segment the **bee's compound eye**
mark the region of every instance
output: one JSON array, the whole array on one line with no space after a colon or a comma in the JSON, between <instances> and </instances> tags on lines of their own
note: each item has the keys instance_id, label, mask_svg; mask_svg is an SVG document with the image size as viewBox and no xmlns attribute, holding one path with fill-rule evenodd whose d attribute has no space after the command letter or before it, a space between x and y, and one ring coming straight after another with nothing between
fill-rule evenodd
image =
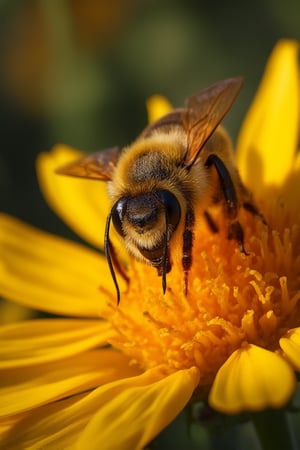
<instances>
[{"instance_id":1,"label":"bee's compound eye","mask_svg":"<svg viewBox=\"0 0 300 450\"><path fill-rule=\"evenodd\" d=\"M166 190L161 190L157 192L157 193L162 203L163 203L166 214L166 217L169 224L172 225L173 230L175 230L180 220L181 214L181 210L180 205L176 197L170 191Z\"/></svg>"},{"instance_id":2,"label":"bee's compound eye","mask_svg":"<svg viewBox=\"0 0 300 450\"><path fill-rule=\"evenodd\" d=\"M124 236L124 234L122 224L126 212L127 204L127 199L125 198L121 198L113 207L111 213L112 221L115 228L118 233L122 236Z\"/></svg>"}]
</instances>

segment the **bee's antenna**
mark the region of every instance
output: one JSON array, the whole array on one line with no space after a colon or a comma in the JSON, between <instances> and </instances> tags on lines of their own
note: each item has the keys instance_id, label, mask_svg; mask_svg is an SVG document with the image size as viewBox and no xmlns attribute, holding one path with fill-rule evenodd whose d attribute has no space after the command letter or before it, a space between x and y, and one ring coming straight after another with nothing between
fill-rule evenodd
<instances>
[{"instance_id":1,"label":"bee's antenna","mask_svg":"<svg viewBox=\"0 0 300 450\"><path fill-rule=\"evenodd\" d=\"M165 233L165 242L163 255L162 264L162 273L161 271L162 279L162 286L163 292L165 295L167 285L166 280L166 275L168 271L169 273L169 229L168 231L169 226L168 219L168 215L166 209L165 210L165 226L166 224Z\"/></svg>"},{"instance_id":2,"label":"bee's antenna","mask_svg":"<svg viewBox=\"0 0 300 450\"><path fill-rule=\"evenodd\" d=\"M110 271L116 290L117 298L117 302L119 305L120 299L120 291L118 283L116 277L114 267L112 262L111 253L115 253L112 245L109 239L109 235L110 225L112 215L112 211L111 210L107 217L105 230L104 239L104 249L106 257Z\"/></svg>"}]
</instances>

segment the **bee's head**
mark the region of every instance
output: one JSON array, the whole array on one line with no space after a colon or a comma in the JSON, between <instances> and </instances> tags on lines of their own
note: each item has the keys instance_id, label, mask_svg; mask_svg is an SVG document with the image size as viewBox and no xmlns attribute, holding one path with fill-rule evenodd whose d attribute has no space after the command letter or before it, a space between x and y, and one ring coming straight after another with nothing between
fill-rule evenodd
<instances>
[{"instance_id":1,"label":"bee's head","mask_svg":"<svg viewBox=\"0 0 300 450\"><path fill-rule=\"evenodd\" d=\"M166 273L170 270L169 251L169 242L172 235L179 223L181 215L181 210L179 202L174 194L167 190L162 189L151 192L130 197L122 197L114 204L108 217L105 235L105 250L110 269L114 280L119 298L119 291L112 262L111 247L109 240L109 233L110 221L112 221L116 230L124 239L126 245L131 252L140 259L146 260L152 265L158 268L160 274L162 275L163 291L166 289Z\"/></svg>"},{"instance_id":2,"label":"bee's head","mask_svg":"<svg viewBox=\"0 0 300 450\"><path fill-rule=\"evenodd\" d=\"M179 222L181 214L180 206L176 197L169 190L158 190L156 191L131 197L123 197L116 202L111 211L112 219L115 229L123 238L128 234L134 234L143 235L152 242L159 239L155 236L161 233L165 233L167 228L169 232L175 230Z\"/></svg>"}]
</instances>

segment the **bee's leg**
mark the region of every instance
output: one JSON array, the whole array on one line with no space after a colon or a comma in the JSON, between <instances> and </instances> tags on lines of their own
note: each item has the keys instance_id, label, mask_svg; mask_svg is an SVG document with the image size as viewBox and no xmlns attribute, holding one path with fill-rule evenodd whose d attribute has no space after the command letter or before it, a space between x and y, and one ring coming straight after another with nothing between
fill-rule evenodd
<instances>
[{"instance_id":1,"label":"bee's leg","mask_svg":"<svg viewBox=\"0 0 300 450\"><path fill-rule=\"evenodd\" d=\"M193 229L195 221L194 210L190 207L189 207L186 214L185 219L185 226L183 234L183 244L182 263L184 274L184 292L187 296L188 288L188 273L191 267L192 263L192 251L194 235Z\"/></svg>"},{"instance_id":2,"label":"bee's leg","mask_svg":"<svg viewBox=\"0 0 300 450\"><path fill-rule=\"evenodd\" d=\"M219 230L218 226L215 222L214 220L208 212L209 211L204 211L204 216L209 227L212 233L217 233Z\"/></svg>"},{"instance_id":3,"label":"bee's leg","mask_svg":"<svg viewBox=\"0 0 300 450\"><path fill-rule=\"evenodd\" d=\"M245 254L246 255L248 255L248 253L245 249L244 244L244 232L242 227L239 221L235 221L235 222L230 223L228 230L228 239L230 240L234 239L238 244L241 252Z\"/></svg>"},{"instance_id":4,"label":"bee's leg","mask_svg":"<svg viewBox=\"0 0 300 450\"><path fill-rule=\"evenodd\" d=\"M225 207L224 211L230 222L228 230L228 239L234 239L238 244L242 253L248 254L247 253L244 246L244 233L241 225L238 221L234 220L237 216L239 205L235 187L232 180L229 172L222 160L215 154L210 154L206 162L206 166L210 167L212 165L214 166L217 172L219 178L221 190L224 196L225 202ZM246 208L248 206L243 206Z\"/></svg>"},{"instance_id":5,"label":"bee's leg","mask_svg":"<svg viewBox=\"0 0 300 450\"><path fill-rule=\"evenodd\" d=\"M245 201L242 206L243 206L244 209L249 212L253 215L257 217L266 225L268 225L264 216L254 204L250 201Z\"/></svg>"},{"instance_id":6,"label":"bee's leg","mask_svg":"<svg viewBox=\"0 0 300 450\"><path fill-rule=\"evenodd\" d=\"M214 166L217 172L219 178L221 190L224 196L225 202L225 213L228 218L232 220L236 218L239 206L236 191L230 174L228 170L222 160L215 154L210 154L206 162L206 167Z\"/></svg>"}]
</instances>

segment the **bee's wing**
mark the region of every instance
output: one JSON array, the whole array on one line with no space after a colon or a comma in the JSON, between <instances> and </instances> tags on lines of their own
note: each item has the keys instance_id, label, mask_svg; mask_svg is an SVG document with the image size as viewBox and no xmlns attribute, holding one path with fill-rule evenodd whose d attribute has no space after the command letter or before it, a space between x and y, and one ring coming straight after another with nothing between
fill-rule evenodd
<instances>
[{"instance_id":1,"label":"bee's wing","mask_svg":"<svg viewBox=\"0 0 300 450\"><path fill-rule=\"evenodd\" d=\"M111 180L117 163L119 158L120 152L118 147L114 147L94 153L86 156L78 160L76 160L56 169L56 173L71 176L90 179L102 180L107 181Z\"/></svg>"},{"instance_id":2,"label":"bee's wing","mask_svg":"<svg viewBox=\"0 0 300 450\"><path fill-rule=\"evenodd\" d=\"M231 107L235 100L241 88L243 81L241 77L237 77L217 82L211 86L195 95L190 97L186 101L186 108L183 114L183 124L187 134L187 152L184 161L185 166L191 166L195 161L199 153L204 145Z\"/></svg>"}]
</instances>

